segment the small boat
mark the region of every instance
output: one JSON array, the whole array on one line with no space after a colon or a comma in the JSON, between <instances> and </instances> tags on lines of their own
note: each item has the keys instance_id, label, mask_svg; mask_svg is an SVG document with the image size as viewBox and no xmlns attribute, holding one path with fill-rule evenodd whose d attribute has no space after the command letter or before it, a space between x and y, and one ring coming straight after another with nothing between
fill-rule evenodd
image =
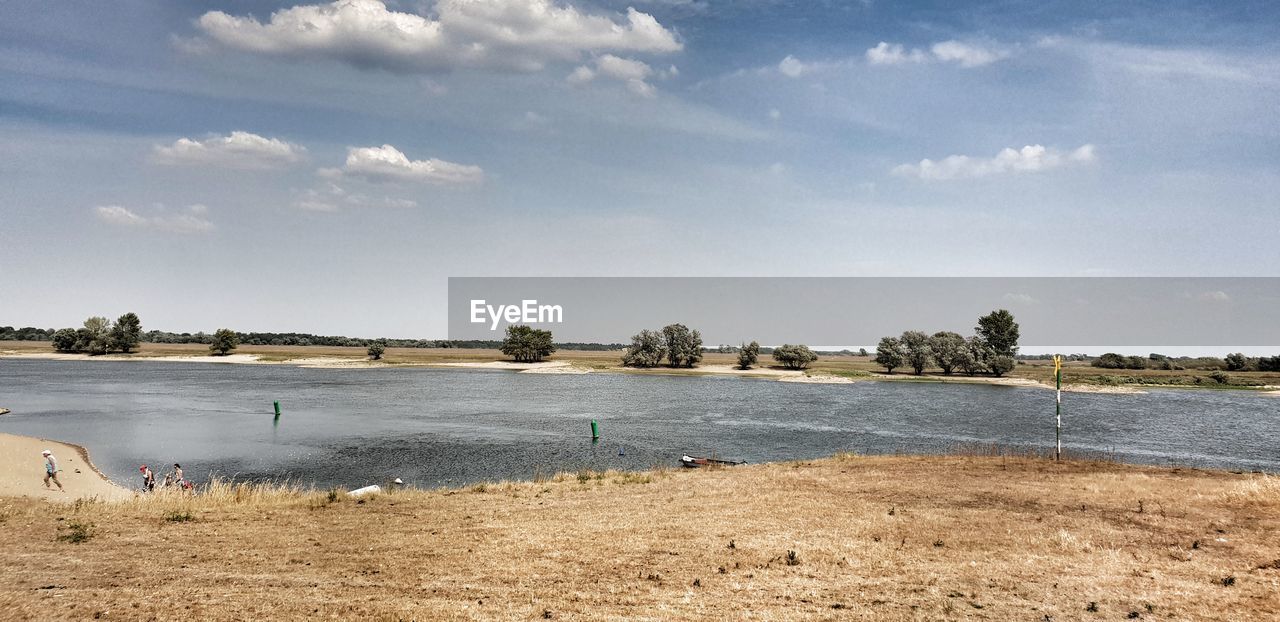
<instances>
[{"instance_id":1,"label":"small boat","mask_svg":"<svg viewBox=\"0 0 1280 622\"><path fill-rule=\"evenodd\" d=\"M746 461L741 461L725 460L707 457L696 457L685 455L681 457L681 463L684 467L691 468L698 468L714 466L733 466L746 464Z\"/></svg>"}]
</instances>

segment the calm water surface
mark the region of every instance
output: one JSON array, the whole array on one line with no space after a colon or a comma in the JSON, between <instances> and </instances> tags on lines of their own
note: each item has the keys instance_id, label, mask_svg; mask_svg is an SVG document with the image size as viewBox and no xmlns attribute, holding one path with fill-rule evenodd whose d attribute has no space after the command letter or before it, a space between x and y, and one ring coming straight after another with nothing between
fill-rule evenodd
<instances>
[{"instance_id":1,"label":"calm water surface","mask_svg":"<svg viewBox=\"0 0 1280 622\"><path fill-rule=\"evenodd\" d=\"M973 385L867 382L844 385L796 384L757 379L610 374L552 375L464 370L408 369L347 370L166 362L84 362L0 360L0 404L15 412L0 418L0 432L46 437L86 445L98 467L118 482L134 483L137 465L182 463L188 476L202 482L212 473L244 479L293 479L319 486L357 486L398 477L419 486L521 478L583 468L641 469L675 462L681 454L716 454L755 462L822 457L845 449L862 453L937 452L975 443L1021 448L1052 447L1053 392L1035 389ZM1102 453L1133 462L1280 471L1280 400L1241 392L1165 390L1143 395L1067 394L1064 398L1064 449ZM589 420L599 420L603 439L591 443ZM285 415L273 424L272 401L279 400Z\"/></svg>"}]
</instances>

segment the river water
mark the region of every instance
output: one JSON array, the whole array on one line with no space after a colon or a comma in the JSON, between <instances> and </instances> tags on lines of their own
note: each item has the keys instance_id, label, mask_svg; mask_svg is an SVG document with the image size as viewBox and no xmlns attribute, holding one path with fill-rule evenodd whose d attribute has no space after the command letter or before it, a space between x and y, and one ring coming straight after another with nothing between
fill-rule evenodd
<instances>
[{"instance_id":1,"label":"river water","mask_svg":"<svg viewBox=\"0 0 1280 622\"><path fill-rule=\"evenodd\" d=\"M248 480L289 479L309 485L353 487L400 477L412 485L429 486L532 477L585 468L645 469L659 464L674 465L681 454L711 454L755 462L815 458L846 450L861 453L923 453L991 445L1012 449L1051 449L1053 442L1053 392L1034 388L901 382L864 382L841 385L785 383L764 379L617 374L558 375L446 369L310 369L287 366L160 362L50 361L0 359L0 404L14 411L0 418L0 431L67 441L87 446L96 465L114 480L134 485L139 464L183 464L187 476L201 482L214 474ZM1280 399L1233 391L1156 390L1146 395L1066 394L1064 398L1064 450L1099 454L1125 461L1280 472ZM594 444L590 435L591 419L599 420L602 438ZM271 402L280 400L284 416L275 422Z\"/></svg>"}]
</instances>

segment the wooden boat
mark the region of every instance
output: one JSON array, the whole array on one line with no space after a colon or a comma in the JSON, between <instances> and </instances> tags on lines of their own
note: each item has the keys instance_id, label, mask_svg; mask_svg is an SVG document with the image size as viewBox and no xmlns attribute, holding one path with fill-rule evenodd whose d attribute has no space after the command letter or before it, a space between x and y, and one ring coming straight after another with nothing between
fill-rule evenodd
<instances>
[{"instance_id":1,"label":"wooden boat","mask_svg":"<svg viewBox=\"0 0 1280 622\"><path fill-rule=\"evenodd\" d=\"M714 466L732 466L746 464L746 461L741 461L725 460L707 457L696 457L685 455L681 457L681 464L687 468L698 468Z\"/></svg>"}]
</instances>

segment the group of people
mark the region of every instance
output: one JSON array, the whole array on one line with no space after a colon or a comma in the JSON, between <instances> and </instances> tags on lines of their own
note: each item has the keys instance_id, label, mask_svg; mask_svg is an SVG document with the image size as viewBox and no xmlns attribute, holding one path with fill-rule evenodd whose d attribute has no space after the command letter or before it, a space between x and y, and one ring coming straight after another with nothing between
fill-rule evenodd
<instances>
[{"instance_id":1,"label":"group of people","mask_svg":"<svg viewBox=\"0 0 1280 622\"><path fill-rule=\"evenodd\" d=\"M178 463L174 463L172 471L166 473L163 480L162 489L168 489L175 487L181 491L191 491L194 487L193 483L185 479L182 467ZM144 464L138 468L143 477L142 492L154 492L156 485L156 475L148 465Z\"/></svg>"}]
</instances>

